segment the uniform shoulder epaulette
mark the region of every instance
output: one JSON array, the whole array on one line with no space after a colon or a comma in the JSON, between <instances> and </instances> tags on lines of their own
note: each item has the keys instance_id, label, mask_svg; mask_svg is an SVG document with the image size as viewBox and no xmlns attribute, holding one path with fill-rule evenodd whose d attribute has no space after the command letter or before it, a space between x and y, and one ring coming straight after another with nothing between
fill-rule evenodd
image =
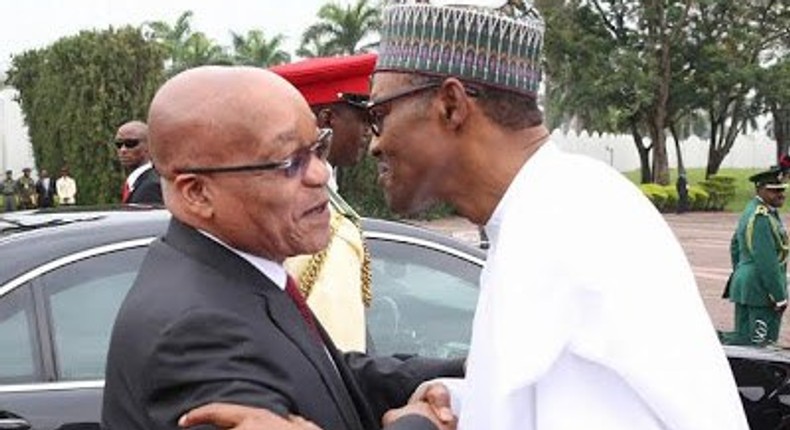
<instances>
[{"instance_id":1,"label":"uniform shoulder epaulette","mask_svg":"<svg viewBox=\"0 0 790 430\"><path fill-rule=\"evenodd\" d=\"M764 205L761 204L757 206L755 212L756 215L768 215L769 213L769 209Z\"/></svg>"}]
</instances>

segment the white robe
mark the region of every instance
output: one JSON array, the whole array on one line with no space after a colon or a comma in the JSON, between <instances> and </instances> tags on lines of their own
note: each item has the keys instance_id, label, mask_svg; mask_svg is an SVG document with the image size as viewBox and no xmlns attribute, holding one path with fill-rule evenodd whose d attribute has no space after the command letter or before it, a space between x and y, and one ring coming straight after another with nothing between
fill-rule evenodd
<instances>
[{"instance_id":1,"label":"white robe","mask_svg":"<svg viewBox=\"0 0 790 430\"><path fill-rule=\"evenodd\" d=\"M481 292L475 316L466 380L453 389L453 397L461 400L459 428L479 430L650 430L654 429L715 430L748 429L733 377L701 298L685 254L663 218L637 188L610 167L587 157L563 153L548 142L521 168L486 227L492 245L481 278Z\"/></svg>"}]
</instances>

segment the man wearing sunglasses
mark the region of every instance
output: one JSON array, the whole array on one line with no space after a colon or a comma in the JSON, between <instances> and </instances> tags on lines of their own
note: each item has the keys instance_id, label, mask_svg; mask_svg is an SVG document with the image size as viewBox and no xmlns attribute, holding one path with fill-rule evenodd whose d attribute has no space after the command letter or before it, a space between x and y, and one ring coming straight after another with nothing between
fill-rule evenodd
<instances>
[{"instance_id":1,"label":"man wearing sunglasses","mask_svg":"<svg viewBox=\"0 0 790 430\"><path fill-rule=\"evenodd\" d=\"M148 128L146 124L140 121L131 121L120 126L115 135L114 144L118 158L127 176L122 186L121 197L121 203L158 204L163 204L160 180L150 161L148 145Z\"/></svg>"},{"instance_id":2,"label":"man wearing sunglasses","mask_svg":"<svg viewBox=\"0 0 790 430\"><path fill-rule=\"evenodd\" d=\"M426 378L463 374L463 360L435 360L412 357L371 357L358 353L340 353L306 305L293 277L288 275L282 263L290 256L315 253L325 248L330 240L327 155L332 131L317 128L314 115L299 92L278 75L259 68L206 66L183 72L163 84L151 103L148 119L151 157L161 176L163 194L172 218L165 236L151 244L134 284L122 304L114 325L108 352L102 416L103 428L132 430L176 428L181 414L207 403L222 402L265 408L283 416L297 414L325 429L376 430L386 410L406 404L412 390ZM417 422L415 429L429 429L436 420L426 403L410 406L404 420Z\"/></svg>"},{"instance_id":3,"label":"man wearing sunglasses","mask_svg":"<svg viewBox=\"0 0 790 430\"><path fill-rule=\"evenodd\" d=\"M286 260L286 268L298 277L300 286L311 308L339 348L344 351L365 351L367 347L365 316L365 307L369 305L372 297L371 284L370 257L362 237L359 216L338 193L334 173L329 183L332 238L327 248L315 254L294 257ZM337 167L349 167L358 163L366 154L371 135L366 112L370 75L376 60L376 54L362 54L351 56L316 58L270 68L269 70L283 77L298 89L310 106L319 126L333 130L332 145L327 160L333 173Z\"/></svg>"}]
</instances>

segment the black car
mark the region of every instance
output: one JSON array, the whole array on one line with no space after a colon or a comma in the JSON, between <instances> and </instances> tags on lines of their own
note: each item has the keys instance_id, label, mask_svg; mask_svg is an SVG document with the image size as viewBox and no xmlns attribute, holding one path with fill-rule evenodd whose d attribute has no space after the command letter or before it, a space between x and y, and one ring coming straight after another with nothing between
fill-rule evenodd
<instances>
[{"instance_id":1,"label":"black car","mask_svg":"<svg viewBox=\"0 0 790 430\"><path fill-rule=\"evenodd\" d=\"M9 213L0 215L0 429L98 429L106 352L115 315L133 281L149 243L165 231L169 217L167 211L130 207L120 209ZM439 234L405 224L366 218L363 225L373 259L374 300L367 316L375 354L412 353L437 357L464 356L468 351L472 320L478 294L477 283L485 255L484 251ZM778 429L790 412L790 354L779 350L726 347L753 429Z\"/></svg>"}]
</instances>

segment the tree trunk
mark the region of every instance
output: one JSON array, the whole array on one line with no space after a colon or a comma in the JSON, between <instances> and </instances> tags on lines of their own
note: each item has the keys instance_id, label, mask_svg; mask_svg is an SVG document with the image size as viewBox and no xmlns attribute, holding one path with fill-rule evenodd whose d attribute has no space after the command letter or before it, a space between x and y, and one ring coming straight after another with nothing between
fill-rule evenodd
<instances>
[{"instance_id":1,"label":"tree trunk","mask_svg":"<svg viewBox=\"0 0 790 430\"><path fill-rule=\"evenodd\" d=\"M788 151L790 144L790 108L777 108L772 110L774 125L774 136L776 140L776 148L777 160L781 160L782 157L788 155Z\"/></svg>"},{"instance_id":2,"label":"tree trunk","mask_svg":"<svg viewBox=\"0 0 790 430\"><path fill-rule=\"evenodd\" d=\"M674 142L676 150L677 162L677 174L678 176L686 173L681 151L678 135L673 124L670 127L670 131L672 135Z\"/></svg>"},{"instance_id":3,"label":"tree trunk","mask_svg":"<svg viewBox=\"0 0 790 430\"><path fill-rule=\"evenodd\" d=\"M650 183L652 179L652 173L651 171L649 155L651 147L644 147L643 140L638 128L636 120L631 119L631 130L635 145L639 155L640 161L641 183Z\"/></svg>"}]
</instances>

